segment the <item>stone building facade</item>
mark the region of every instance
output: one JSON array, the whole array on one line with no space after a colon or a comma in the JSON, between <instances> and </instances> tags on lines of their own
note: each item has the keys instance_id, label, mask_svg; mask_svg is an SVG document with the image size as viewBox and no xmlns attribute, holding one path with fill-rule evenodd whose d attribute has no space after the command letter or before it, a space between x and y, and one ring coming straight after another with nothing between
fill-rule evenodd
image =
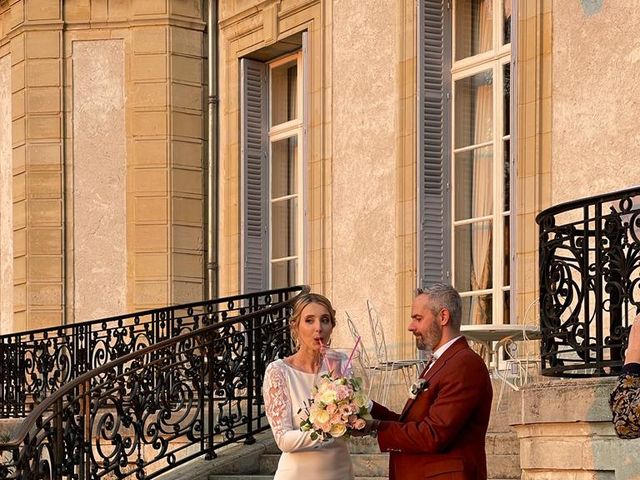
<instances>
[{"instance_id":1,"label":"stone building facade","mask_svg":"<svg viewBox=\"0 0 640 480\"><path fill-rule=\"evenodd\" d=\"M391 359L415 356L413 341L406 328L414 288L429 278L432 267L465 291L468 319L479 309L488 323L534 323L539 280L536 215L549 205L640 184L635 106L640 45L633 33L639 16L632 2L543 0L218 0L0 0L0 333L28 330L206 298L213 291L219 296L300 282L331 297L340 315L336 343L351 344L343 313L348 310L370 346L366 301L371 300L379 311ZM534 383L506 397L504 407L520 438L522 478L634 478L636 461L621 453L627 447L612 437L606 406L608 381ZM478 252L477 240L453 245L450 233L480 226L491 223L491 282L463 280L480 268L469 259ZM483 180L494 186L489 198L497 208L487 212L465 196L465 185L475 191ZM216 163L208 169L208 108L212 101L217 110ZM484 150L490 152L491 169L475 180L464 172ZM444 204L432 225L427 195L435 178ZM446 252L431 262L431 226L442 225L439 243ZM558 408L572 393L594 401L570 412ZM216 58L216 97L208 98L210 58ZM209 176L216 178L216 216L209 215ZM491 125L481 128L481 90L490 88L485 107ZM581 462L560 444L569 436L571 445L583 445ZM443 171L433 178L430 161L439 156ZM470 205L467 213L447 212L454 195L454 205ZM208 4L216 6L217 24L208 26ZM429 139L434 130L441 133L434 157ZM536 343L520 345L521 351L537 355ZM207 264L210 245L215 245L217 264ZM444 96L432 97L433 82ZM610 163L625 175L611 175ZM441 43L433 47L432 27ZM430 115L442 115L435 128Z\"/></svg>"},{"instance_id":2,"label":"stone building facade","mask_svg":"<svg viewBox=\"0 0 640 480\"><path fill-rule=\"evenodd\" d=\"M3 268L2 313L3 331L32 329L117 314L138 309L197 300L204 296L203 250L204 227L203 178L204 133L203 8L200 2L132 1L1 1L0 6L0 50L3 84L3 114L1 171L3 196L2 263Z\"/></svg>"}]
</instances>

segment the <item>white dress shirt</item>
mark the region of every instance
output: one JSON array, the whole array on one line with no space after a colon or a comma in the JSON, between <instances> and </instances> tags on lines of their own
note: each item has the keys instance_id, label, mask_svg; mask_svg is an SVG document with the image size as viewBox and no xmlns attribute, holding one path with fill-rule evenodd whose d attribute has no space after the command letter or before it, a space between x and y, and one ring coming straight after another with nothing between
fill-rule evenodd
<instances>
[{"instance_id":1,"label":"white dress shirt","mask_svg":"<svg viewBox=\"0 0 640 480\"><path fill-rule=\"evenodd\" d=\"M439 347L436 351L433 352L428 363L427 371L430 369L440 356L442 356L447 349L457 340L463 336L459 335L452 339L443 345Z\"/></svg>"}]
</instances>

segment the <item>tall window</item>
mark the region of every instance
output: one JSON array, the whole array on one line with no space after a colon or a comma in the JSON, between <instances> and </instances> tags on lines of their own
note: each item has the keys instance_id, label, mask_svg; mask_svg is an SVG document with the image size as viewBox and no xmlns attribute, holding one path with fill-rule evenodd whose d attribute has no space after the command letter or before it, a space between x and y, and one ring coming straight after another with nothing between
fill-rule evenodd
<instances>
[{"instance_id":1,"label":"tall window","mask_svg":"<svg viewBox=\"0 0 640 480\"><path fill-rule=\"evenodd\" d=\"M421 282L427 284L440 280L451 283L460 291L463 300L463 324L508 323L510 314L510 216L511 212L510 177L510 73L511 51L511 0L421 0L421 51L420 87L421 103L419 127L422 145L420 154L421 204Z\"/></svg>"},{"instance_id":2,"label":"tall window","mask_svg":"<svg viewBox=\"0 0 640 480\"><path fill-rule=\"evenodd\" d=\"M245 292L289 286L304 283L304 199L303 195L304 121L303 49L265 62L253 59L241 59L241 81L242 131L241 154L243 163L242 188L242 218L243 288Z\"/></svg>"},{"instance_id":3,"label":"tall window","mask_svg":"<svg viewBox=\"0 0 640 480\"><path fill-rule=\"evenodd\" d=\"M269 64L270 121L269 132L270 158L270 186L269 237L270 253L269 284L272 289L302 283L303 266L301 261L303 220L301 200L302 182L301 148L303 143L302 84L300 80L302 71L302 53L298 53L279 59Z\"/></svg>"},{"instance_id":4,"label":"tall window","mask_svg":"<svg viewBox=\"0 0 640 480\"><path fill-rule=\"evenodd\" d=\"M453 57L451 73L453 86L452 145L452 260L453 282L463 298L463 322L472 324L503 323L509 321L510 285L509 258L510 199L509 112L509 88L511 51L510 38L511 0L455 0L453 14Z\"/></svg>"}]
</instances>

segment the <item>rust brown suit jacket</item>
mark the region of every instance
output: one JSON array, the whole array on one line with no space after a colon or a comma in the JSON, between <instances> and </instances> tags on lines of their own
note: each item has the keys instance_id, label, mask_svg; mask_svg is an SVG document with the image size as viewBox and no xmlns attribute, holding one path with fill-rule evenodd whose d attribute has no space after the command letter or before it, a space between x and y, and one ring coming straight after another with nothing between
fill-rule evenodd
<instances>
[{"instance_id":1,"label":"rust brown suit jacket","mask_svg":"<svg viewBox=\"0 0 640 480\"><path fill-rule=\"evenodd\" d=\"M422 377L428 382L428 387L413 399L408 400L401 415L375 403L372 412L374 418L381 420L378 430L378 442L382 452L390 452L389 469L389 480L419 480L428 479L483 480L487 478L485 440L490 414L492 398L492 387L488 371L482 358L469 347L467 340L463 337L453 343Z\"/></svg>"}]
</instances>

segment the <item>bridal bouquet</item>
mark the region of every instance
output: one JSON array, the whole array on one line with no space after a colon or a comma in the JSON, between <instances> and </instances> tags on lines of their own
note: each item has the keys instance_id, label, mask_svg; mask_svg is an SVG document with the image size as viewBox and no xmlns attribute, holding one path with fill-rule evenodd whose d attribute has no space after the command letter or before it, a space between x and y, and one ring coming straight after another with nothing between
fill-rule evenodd
<instances>
[{"instance_id":1,"label":"bridal bouquet","mask_svg":"<svg viewBox=\"0 0 640 480\"><path fill-rule=\"evenodd\" d=\"M312 387L311 396L304 408L304 418L300 424L300 430L305 431L310 431L312 440L319 438L325 440L349 435L351 431L365 429L366 421L372 418L369 411L370 400L364 390L363 382L361 378L349 375L351 363L360 340L359 337L344 367L345 368L333 368L329 360L329 355L325 355L325 362L327 366L328 373L322 375L319 382Z\"/></svg>"},{"instance_id":2,"label":"bridal bouquet","mask_svg":"<svg viewBox=\"0 0 640 480\"><path fill-rule=\"evenodd\" d=\"M300 424L300 431L311 431L311 438L314 440L318 438L325 440L349 435L351 430L362 430L366 425L366 420L372 418L368 408L369 400L363 390L363 384L361 378L334 377L330 374L323 374L319 383L312 388L309 404L305 408L305 418Z\"/></svg>"}]
</instances>

